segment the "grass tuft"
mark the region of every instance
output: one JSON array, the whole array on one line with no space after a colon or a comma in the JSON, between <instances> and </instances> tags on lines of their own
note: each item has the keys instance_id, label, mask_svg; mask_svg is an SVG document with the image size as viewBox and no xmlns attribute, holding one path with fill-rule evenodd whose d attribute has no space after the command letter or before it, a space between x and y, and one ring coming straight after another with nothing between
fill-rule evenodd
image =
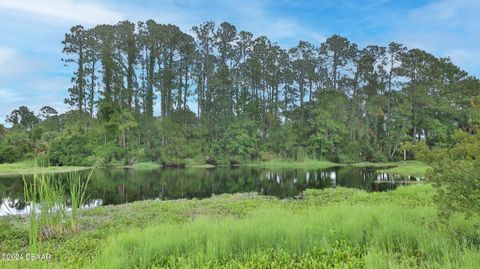
<instances>
[{"instance_id":1,"label":"grass tuft","mask_svg":"<svg viewBox=\"0 0 480 269\"><path fill-rule=\"evenodd\" d=\"M88 185L90 181L92 175L95 168L93 168L90 173L86 179L82 178L82 175L75 172L70 173L68 177L69 188L70 192L71 216L71 220L70 220L72 232L76 232L78 228L78 216L79 210L84 203L86 197L85 197Z\"/></svg>"},{"instance_id":2,"label":"grass tuft","mask_svg":"<svg viewBox=\"0 0 480 269\"><path fill-rule=\"evenodd\" d=\"M54 238L58 238L68 231L66 223L70 223L71 231L77 232L78 224L78 215L80 207L83 205L87 189L93 170L85 180L80 174L73 172L68 175L68 187L57 178L50 174L43 172L35 171L32 179L29 180L23 176L24 188L24 198L29 206L28 214L29 238L29 249L30 253L37 253L41 248L42 242ZM69 217L67 202L68 199L66 190L69 187L71 213Z\"/></svg>"},{"instance_id":3,"label":"grass tuft","mask_svg":"<svg viewBox=\"0 0 480 269\"><path fill-rule=\"evenodd\" d=\"M269 207L252 212L241 219L229 217L220 219L210 218L201 218L183 225L164 224L130 232L109 241L93 267L100 268L193 268L212 267L217 268L235 265L252 265L259 266L270 259L285 268L298 268L298 263L305 263L301 268L363 268L367 262L372 263L372 256L384 258L383 265L398 264L414 268L421 267L432 268L453 263L461 269L466 259L471 262L468 251L473 251L472 246L465 246L444 231L429 226L437 214L433 208L418 208L412 209L399 206L362 206L336 205L320 209L307 209L295 213L289 210ZM311 260L306 257L316 257Z\"/></svg>"},{"instance_id":4,"label":"grass tuft","mask_svg":"<svg viewBox=\"0 0 480 269\"><path fill-rule=\"evenodd\" d=\"M340 166L340 164L334 163L329 161L311 160L305 160L301 162L290 161L286 160L281 160L275 159L277 160L272 160L264 162L247 164L249 166L256 166L275 169L316 169L327 168L331 167Z\"/></svg>"}]
</instances>

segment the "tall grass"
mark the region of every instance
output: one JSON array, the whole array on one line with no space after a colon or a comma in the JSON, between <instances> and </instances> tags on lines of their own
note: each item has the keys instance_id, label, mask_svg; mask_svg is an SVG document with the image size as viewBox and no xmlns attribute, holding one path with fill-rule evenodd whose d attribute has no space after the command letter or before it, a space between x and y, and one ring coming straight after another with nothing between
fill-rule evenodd
<instances>
[{"instance_id":1,"label":"tall grass","mask_svg":"<svg viewBox=\"0 0 480 269\"><path fill-rule=\"evenodd\" d=\"M79 210L84 202L87 189L93 170L85 180L80 173L73 172L68 175L68 185L63 183L60 178L36 169L31 180L23 176L24 188L24 199L29 205L28 218L29 224L29 249L31 253L37 253L41 246L43 241L55 237L59 237L70 230L74 232L78 231L78 218ZM68 202L67 192L70 196L71 215L69 213Z\"/></svg>"},{"instance_id":2,"label":"tall grass","mask_svg":"<svg viewBox=\"0 0 480 269\"><path fill-rule=\"evenodd\" d=\"M38 192L37 185L38 180L37 178L39 175L35 173L31 182L27 182L25 176L23 177L24 187L24 200L29 203L30 208L28 213L29 223L29 247L30 253L37 253L38 247L37 243L38 241L38 237L40 226L39 220L37 214L37 196Z\"/></svg>"},{"instance_id":3,"label":"tall grass","mask_svg":"<svg viewBox=\"0 0 480 269\"><path fill-rule=\"evenodd\" d=\"M79 210L84 203L87 189L89 183L92 175L95 168L93 168L85 180L82 178L81 174L77 173L78 172L73 172L69 174L68 179L70 194L71 214L71 219L70 224L72 231L76 232L78 228L78 216Z\"/></svg>"},{"instance_id":4,"label":"tall grass","mask_svg":"<svg viewBox=\"0 0 480 269\"><path fill-rule=\"evenodd\" d=\"M472 265L480 267L480 259L471 253L478 253L474 246L463 243L448 232L435 228L434 221L437 212L432 208L407 208L393 205L383 206L359 206L337 205L314 210L310 209L295 213L277 208L269 208L249 214L244 218L200 219L181 225L164 224L123 234L111 240L94 265L98 268L103 268L202 267L245 266L249 264L263 264L262 260L275 260L286 255L293 264L282 266L295 268L298 264L307 261L304 267L319 268L315 264L319 262L327 267L350 268L388 268L390 263L405 268L432 268L445 267L467 268ZM339 242L344 242L339 252ZM381 257L380 262L374 257Z\"/></svg>"},{"instance_id":5,"label":"tall grass","mask_svg":"<svg viewBox=\"0 0 480 269\"><path fill-rule=\"evenodd\" d=\"M29 244L31 253L36 253L42 240L54 236L61 235L64 231L64 224L66 220L66 214L65 191L63 185L57 181L50 175L43 173L34 173L32 180L29 180L23 177L24 185L24 197L29 205L29 210L28 214L29 218Z\"/></svg>"}]
</instances>

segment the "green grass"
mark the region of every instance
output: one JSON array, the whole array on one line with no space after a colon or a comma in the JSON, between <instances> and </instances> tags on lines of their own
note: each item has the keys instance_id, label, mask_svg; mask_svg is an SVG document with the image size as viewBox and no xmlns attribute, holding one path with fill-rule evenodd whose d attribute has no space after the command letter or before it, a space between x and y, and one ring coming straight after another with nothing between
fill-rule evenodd
<instances>
[{"instance_id":1,"label":"green grass","mask_svg":"<svg viewBox=\"0 0 480 269\"><path fill-rule=\"evenodd\" d=\"M146 170L157 169L162 167L162 164L157 163L153 162L140 162L135 164L132 166L119 166L119 168L132 168L138 170ZM187 163L185 166L186 167L199 168L210 168L215 167L214 165L206 164Z\"/></svg>"},{"instance_id":2,"label":"green grass","mask_svg":"<svg viewBox=\"0 0 480 269\"><path fill-rule=\"evenodd\" d=\"M94 170L96 168L93 168L87 178L83 178L82 175L75 172L70 172L68 179L68 184L70 196L70 204L71 208L70 219L70 227L73 232L77 232L78 228L78 221L79 211L85 201L86 197L87 188Z\"/></svg>"},{"instance_id":3,"label":"green grass","mask_svg":"<svg viewBox=\"0 0 480 269\"><path fill-rule=\"evenodd\" d=\"M37 254L43 247L43 241L53 236L59 236L65 232L64 226L66 222L66 214L67 216L65 190L62 184L49 174L35 172L32 180L27 180L24 176L23 180L24 184L24 200L28 203L30 207L28 211L29 243L29 252Z\"/></svg>"},{"instance_id":4,"label":"green grass","mask_svg":"<svg viewBox=\"0 0 480 269\"><path fill-rule=\"evenodd\" d=\"M156 163L152 162L138 162L140 163L135 163L133 166L134 169L141 170L145 170L156 169L161 167L161 164Z\"/></svg>"},{"instance_id":5,"label":"green grass","mask_svg":"<svg viewBox=\"0 0 480 269\"><path fill-rule=\"evenodd\" d=\"M27 160L22 162L10 163L0 164L0 176L21 175L35 174L35 160ZM51 166L47 167L41 167L37 169L41 172L48 173L60 173L78 171L89 169L89 167L77 166Z\"/></svg>"},{"instance_id":6,"label":"green grass","mask_svg":"<svg viewBox=\"0 0 480 269\"><path fill-rule=\"evenodd\" d=\"M245 164L248 166L256 166L275 169L288 168L310 169L321 168L327 168L331 167L340 166L341 164L334 163L329 161L309 160L307 160L300 162L284 160L271 160L269 161L268 161L256 163Z\"/></svg>"},{"instance_id":7,"label":"green grass","mask_svg":"<svg viewBox=\"0 0 480 269\"><path fill-rule=\"evenodd\" d=\"M70 232L76 233L78 230L78 221L79 211L84 202L87 189L93 170L85 179L82 175L72 171L68 176L68 184L66 185L50 174L43 173L36 170L31 180L23 177L24 189L24 200L29 207L26 217L28 229L28 243L29 253L36 254L49 248L49 240L53 238L63 238L65 233ZM71 212L67 211L68 202L70 202ZM71 197L67 197L67 189L70 196ZM47 247L43 246L46 241Z\"/></svg>"},{"instance_id":8,"label":"green grass","mask_svg":"<svg viewBox=\"0 0 480 269\"><path fill-rule=\"evenodd\" d=\"M206 164L187 164L186 167L193 168L212 168L216 167L216 165Z\"/></svg>"},{"instance_id":9,"label":"green grass","mask_svg":"<svg viewBox=\"0 0 480 269\"><path fill-rule=\"evenodd\" d=\"M434 207L433 198L435 192L431 184L419 184L406 187L400 187L392 191L386 192L373 192L369 193L363 190L352 188L339 187L335 188L328 188L320 190L312 189L305 190L303 194L303 203L309 204L313 206L328 206L342 203L350 205L369 205L390 204L413 208L420 207Z\"/></svg>"},{"instance_id":10,"label":"green grass","mask_svg":"<svg viewBox=\"0 0 480 269\"><path fill-rule=\"evenodd\" d=\"M418 176L424 176L431 167L420 161L410 161L388 162L373 163L371 162L363 162L348 164L340 164L328 161L310 160L306 160L302 162L298 162L285 160L271 160L269 161L256 163L246 164L248 166L255 166L276 169L288 168L305 169L317 169L328 168L338 166L368 167L385 168L377 170L377 172L385 172L394 174Z\"/></svg>"},{"instance_id":11,"label":"green grass","mask_svg":"<svg viewBox=\"0 0 480 269\"><path fill-rule=\"evenodd\" d=\"M355 163L347 164L347 165L355 167L373 167L378 168L385 167L394 166L398 165L399 162L359 162Z\"/></svg>"},{"instance_id":12,"label":"green grass","mask_svg":"<svg viewBox=\"0 0 480 269\"><path fill-rule=\"evenodd\" d=\"M471 265L480 265L480 259L474 260L465 257L464 245L449 234L429 227L437 213L431 208L422 208L408 209L403 207L389 205L377 206L373 205L367 206L336 205L320 209L307 209L299 212L273 207L268 207L249 213L243 218L228 217L223 219L201 218L183 225L163 224L127 233L109 241L106 247L93 265L94 268L179 268L223 267L227 265L242 265L252 263L258 266L257 259L261 263L263 255L286 255L290 257L300 257L307 252L312 256L320 252L328 255L320 255L314 260L305 260L304 266L309 268L326 267L333 264L340 268L352 268L373 267L365 261L373 261L369 256L382 256L387 257L388 264L397 264L406 268L449 266L453 268L466 268ZM281 266L295 267L295 259L291 259ZM350 255L343 255L342 247L350 250ZM468 245L467 250L473 250Z\"/></svg>"},{"instance_id":13,"label":"green grass","mask_svg":"<svg viewBox=\"0 0 480 269\"><path fill-rule=\"evenodd\" d=\"M399 162L391 163L396 166L388 169L377 170L377 172L384 172L403 175L421 176L425 176L431 167L424 163L419 161L403 161Z\"/></svg>"},{"instance_id":14,"label":"green grass","mask_svg":"<svg viewBox=\"0 0 480 269\"><path fill-rule=\"evenodd\" d=\"M242 194L220 195L201 200L145 201L116 206L107 206L79 211L78 232L65 234L60 238L48 239L48 253L54 257L48 268L106 268L126 262L121 268L129 268L133 264L155 268L154 266L189 267L264 268L333 268L465 268L479 268L480 219L466 219L456 215L447 225L439 220L432 200L435 190L429 183L399 188L393 191L381 193L368 193L362 190L343 188L305 191L302 200L285 200L253 194ZM28 253L28 226L22 218L16 217L0 218L0 253ZM0 261L0 268L16 268L47 267L46 262L14 262Z\"/></svg>"}]
</instances>

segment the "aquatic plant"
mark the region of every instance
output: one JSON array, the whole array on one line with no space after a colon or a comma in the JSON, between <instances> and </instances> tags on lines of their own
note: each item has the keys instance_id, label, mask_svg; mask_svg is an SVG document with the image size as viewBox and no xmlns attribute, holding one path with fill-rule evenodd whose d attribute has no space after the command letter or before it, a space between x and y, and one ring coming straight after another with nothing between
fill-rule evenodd
<instances>
[{"instance_id":1,"label":"aquatic plant","mask_svg":"<svg viewBox=\"0 0 480 269\"><path fill-rule=\"evenodd\" d=\"M80 207L84 204L87 188L94 170L96 168L92 168L92 169L88 176L84 179L80 173L75 172L69 173L68 179L70 194L71 216L70 220L71 228L75 233L78 228L78 215Z\"/></svg>"},{"instance_id":2,"label":"aquatic plant","mask_svg":"<svg viewBox=\"0 0 480 269\"><path fill-rule=\"evenodd\" d=\"M80 173L72 172L67 175L68 179L68 185L64 184L60 178L53 175L42 172L37 166L31 179L23 176L24 190L24 198L28 206L29 244L29 249L31 253L37 253L41 245L42 240L47 240L54 237L58 237L69 231L76 232L78 229L78 217L79 211L85 200L87 189L93 170L93 169L85 179ZM71 211L69 215L69 211L67 200L70 199ZM68 199L67 192L70 196ZM69 191L66 192L67 187Z\"/></svg>"}]
</instances>

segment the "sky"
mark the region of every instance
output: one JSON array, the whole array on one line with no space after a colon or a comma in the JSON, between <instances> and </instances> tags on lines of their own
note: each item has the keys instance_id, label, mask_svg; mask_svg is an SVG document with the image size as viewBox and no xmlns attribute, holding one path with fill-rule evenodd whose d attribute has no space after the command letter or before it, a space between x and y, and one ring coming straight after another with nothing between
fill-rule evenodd
<instances>
[{"instance_id":1,"label":"sky","mask_svg":"<svg viewBox=\"0 0 480 269\"><path fill-rule=\"evenodd\" d=\"M67 95L67 89L70 85L71 68L65 66L61 60L62 40L70 27L79 24L89 27L106 23L113 24L121 20L135 21L153 19L159 23L170 23L178 25L183 31L190 32L191 27L211 19L218 24L224 21L230 22L240 30L250 31L257 36L264 35L284 47L292 47L302 40L318 45L331 35L338 34L346 37L361 47L373 44L386 45L393 40L410 48L420 48L440 57L451 57L452 61L472 75L480 77L480 0L316 0L299 0L295 1L279 0L161 0L100 0L96 1L62 0L0 0L0 124L4 124L5 116L23 104L36 112L44 105L50 105L62 113L69 108L63 102Z\"/></svg>"}]
</instances>

